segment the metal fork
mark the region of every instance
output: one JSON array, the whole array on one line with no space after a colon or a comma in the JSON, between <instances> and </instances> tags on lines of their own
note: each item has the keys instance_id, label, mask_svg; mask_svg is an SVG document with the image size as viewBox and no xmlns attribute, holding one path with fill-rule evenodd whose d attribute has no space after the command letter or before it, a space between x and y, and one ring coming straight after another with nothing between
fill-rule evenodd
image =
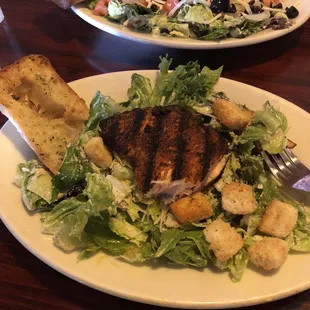
<instances>
[{"instance_id":1,"label":"metal fork","mask_svg":"<svg viewBox=\"0 0 310 310\"><path fill-rule=\"evenodd\" d=\"M273 155L263 151L263 157L270 170L272 174L283 186L282 191L288 194L297 200L303 200L303 202L310 201L310 171L294 154L290 149L286 149L280 154L275 154Z\"/></svg>"}]
</instances>

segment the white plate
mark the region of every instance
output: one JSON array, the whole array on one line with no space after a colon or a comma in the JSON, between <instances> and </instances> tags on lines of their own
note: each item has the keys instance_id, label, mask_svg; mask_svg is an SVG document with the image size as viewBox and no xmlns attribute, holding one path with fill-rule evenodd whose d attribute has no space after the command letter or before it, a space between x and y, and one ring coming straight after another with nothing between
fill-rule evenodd
<instances>
[{"instance_id":1,"label":"white plate","mask_svg":"<svg viewBox=\"0 0 310 310\"><path fill-rule=\"evenodd\" d=\"M33 157L33 153L14 128L12 124L8 122L0 132L0 143L1 147L0 158L2 165L0 177L0 195L1 199L0 212L2 220L14 236L30 251L40 259L55 269L73 279L101 291L124 298L141 302L165 306L185 308L221 308L243 306L262 303L292 295L310 287L310 255L290 255L286 263L278 272L266 274L259 273L253 269L248 269L240 283L235 284L230 281L227 273L207 269L203 271L187 268L176 268L163 266L155 268L149 265L137 266L129 264L108 256L100 255L79 263L76 262L77 253L65 254L53 245L50 237L40 233L40 223L38 215L30 216L22 204L19 190L11 182L15 173L17 164ZM267 99L287 115L291 128L289 132L289 137L298 143L296 153L304 163L310 166L310 159L308 152L310 143L309 136L304 134L310 131L310 115L293 104L270 93L241 83L221 78L216 88L225 92L230 97L242 104L246 104L253 109L259 109ZM132 72L119 72L91 77L70 83L74 90L89 103L97 89L119 101L124 101ZM138 72L155 80L156 71L140 71Z\"/></svg>"},{"instance_id":2,"label":"white plate","mask_svg":"<svg viewBox=\"0 0 310 310\"><path fill-rule=\"evenodd\" d=\"M257 34L241 39L228 39L217 41L207 41L188 39L174 38L152 35L143 33L135 32L126 27L116 23L111 22L105 18L93 15L89 9L83 4L79 4L76 6L72 7L73 11L84 20L90 24L113 35L132 40L144 43L154 44L156 45L174 48L191 49L217 49L228 48L251 45L271 40L285 35L298 28L307 21L310 16L310 0L284 0L283 3L284 7L295 5L299 2L300 3L297 7L300 13L298 17L294 21L293 26L283 30L266 30Z\"/></svg>"}]
</instances>

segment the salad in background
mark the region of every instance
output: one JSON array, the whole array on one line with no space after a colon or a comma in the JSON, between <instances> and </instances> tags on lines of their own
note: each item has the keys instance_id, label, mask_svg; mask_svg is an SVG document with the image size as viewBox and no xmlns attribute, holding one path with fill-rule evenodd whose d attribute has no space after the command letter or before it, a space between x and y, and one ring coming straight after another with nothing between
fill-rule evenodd
<instances>
[{"instance_id":1,"label":"salad in background","mask_svg":"<svg viewBox=\"0 0 310 310\"><path fill-rule=\"evenodd\" d=\"M41 233L53 235L53 244L65 251L79 250L79 259L86 259L101 251L133 263L146 261L170 263L197 268L205 268L210 264L229 272L233 281L240 281L250 261L258 266L268 270L280 267L285 261L289 251L310 252L310 233L309 216L302 204L284 199L281 195L277 186L269 176L259 151L264 150L274 154L280 153L287 144L286 133L288 126L286 117L268 102L264 106L263 110L254 112L233 102L222 92L216 92L212 89L220 77L222 68L213 71L206 67L201 68L197 62L191 62L170 72L171 59L161 58L160 71L154 86L149 79L136 73L132 75L131 86L128 90L128 101L118 103L98 92L91 103L88 121L76 144L69 146L65 159L58 173L53 176L35 159L19 164L15 182L20 187L22 198L28 210L41 213ZM100 121L119 113L137 108L144 108L163 104L176 105L201 115L206 126L211 126L223 135L229 143L229 154L224 170L215 183L192 196L192 201L209 209L206 216L201 220L182 221L182 216L175 210L185 207L183 214L192 208L188 201L181 199L168 206L159 199L146 196L138 190L132 167L114 153L112 159L99 167L87 155L84 147L89 140L100 136Z\"/></svg>"},{"instance_id":2,"label":"salad in background","mask_svg":"<svg viewBox=\"0 0 310 310\"><path fill-rule=\"evenodd\" d=\"M203 40L214 40L228 38L243 38L266 29L271 29L275 30L289 28L299 13L296 7L284 7L280 0L180 0L91 0L87 2L88 8L96 15L105 17L114 22L119 23L135 31L171 37L189 38Z\"/></svg>"}]
</instances>

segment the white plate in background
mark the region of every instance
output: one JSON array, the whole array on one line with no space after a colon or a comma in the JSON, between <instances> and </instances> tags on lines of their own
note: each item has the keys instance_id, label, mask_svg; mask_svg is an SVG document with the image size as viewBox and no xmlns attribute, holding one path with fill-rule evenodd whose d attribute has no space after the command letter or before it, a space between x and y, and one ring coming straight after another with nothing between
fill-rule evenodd
<instances>
[{"instance_id":1,"label":"white plate in background","mask_svg":"<svg viewBox=\"0 0 310 310\"><path fill-rule=\"evenodd\" d=\"M271 40L280 37L293 31L303 25L307 21L310 16L310 0L285 0L282 2L284 7L288 7L294 5L299 2L298 8L299 12L299 16L294 20L294 24L289 28L281 30L273 30L269 29L248 37L240 39L233 38L221 40L208 41L189 39L191 38L183 39L181 38L167 37L156 35L137 32L131 30L123 25L112 22L103 17L93 15L91 11L82 3L72 7L73 11L80 17L88 23L100 29L113 35L139 42L180 49L213 49L232 48L234 47L251 45Z\"/></svg>"}]
</instances>

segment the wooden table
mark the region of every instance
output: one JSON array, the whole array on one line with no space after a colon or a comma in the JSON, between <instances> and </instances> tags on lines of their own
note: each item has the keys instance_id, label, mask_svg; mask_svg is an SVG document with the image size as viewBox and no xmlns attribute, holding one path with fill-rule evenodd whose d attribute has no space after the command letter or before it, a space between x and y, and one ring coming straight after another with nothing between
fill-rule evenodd
<instances>
[{"instance_id":1,"label":"wooden table","mask_svg":"<svg viewBox=\"0 0 310 310\"><path fill-rule=\"evenodd\" d=\"M156 68L159 56L167 53L174 58L174 64L182 64L190 60L198 60L201 64L215 68L221 65L225 66L224 73L225 77L241 81L270 91L291 101L310 112L310 20L300 29L286 36L273 41L253 46L219 51L197 51L168 49L136 43L111 36L87 24L71 11L64 11L45 0L25 0L21 1L1 0L0 3L6 19L0 26L0 68L27 54L35 53L47 56L61 76L68 82L77 79L96 74L122 70ZM0 309L144 309L154 309L155 307L127 301L92 290L63 276L44 264L20 245L1 222L0 232ZM250 309L278 310L293 309L303 310L310 309L310 290L296 296ZM0 114L0 128L5 122L6 118Z\"/></svg>"}]
</instances>

